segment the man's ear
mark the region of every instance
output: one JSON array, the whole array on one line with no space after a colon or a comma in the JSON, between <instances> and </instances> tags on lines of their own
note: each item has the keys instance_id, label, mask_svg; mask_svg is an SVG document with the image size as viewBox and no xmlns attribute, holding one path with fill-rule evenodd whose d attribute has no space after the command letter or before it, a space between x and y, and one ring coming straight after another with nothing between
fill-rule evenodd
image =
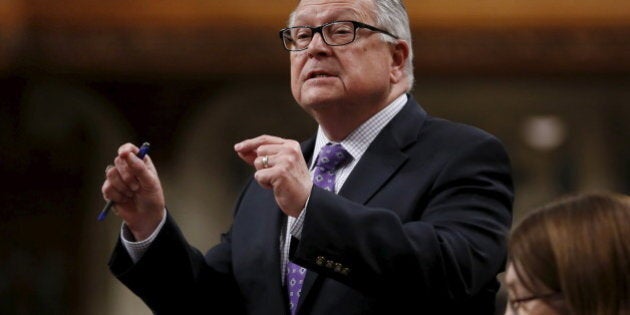
<instances>
[{"instance_id":1,"label":"man's ear","mask_svg":"<svg viewBox=\"0 0 630 315\"><path fill-rule=\"evenodd\" d=\"M397 83L401 81L405 76L405 66L409 57L410 51L409 42L402 40L397 40L397 43L391 44L392 62L390 69L390 78L393 83Z\"/></svg>"}]
</instances>

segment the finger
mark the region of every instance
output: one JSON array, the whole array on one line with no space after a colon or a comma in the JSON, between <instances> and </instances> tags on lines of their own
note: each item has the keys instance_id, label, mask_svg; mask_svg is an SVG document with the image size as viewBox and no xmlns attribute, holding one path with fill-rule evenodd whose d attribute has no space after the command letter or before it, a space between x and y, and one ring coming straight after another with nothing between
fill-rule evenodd
<instances>
[{"instance_id":1,"label":"finger","mask_svg":"<svg viewBox=\"0 0 630 315\"><path fill-rule=\"evenodd\" d=\"M117 157L116 157L114 161L120 178L122 182L128 189L134 192L140 188L140 184L135 175L132 171L129 165L128 158L129 155L133 156L133 154L128 151L124 151Z\"/></svg>"},{"instance_id":2,"label":"finger","mask_svg":"<svg viewBox=\"0 0 630 315\"><path fill-rule=\"evenodd\" d=\"M234 148L240 158L250 165L254 166L258 170L264 168L260 159L256 159L264 155L259 152L265 152L271 159L271 156L281 149L286 140L279 137L266 135L262 135L255 138L245 140L236 144Z\"/></svg>"},{"instance_id":3,"label":"finger","mask_svg":"<svg viewBox=\"0 0 630 315\"><path fill-rule=\"evenodd\" d=\"M246 152L247 153L239 152L237 150L237 155L244 161L248 164L254 166L255 166L255 160L257 156L255 152L254 151Z\"/></svg>"},{"instance_id":4,"label":"finger","mask_svg":"<svg viewBox=\"0 0 630 315\"><path fill-rule=\"evenodd\" d=\"M102 187L102 195L105 201L112 201L116 202L121 203L128 201L129 198L114 187L109 181L105 181Z\"/></svg>"},{"instance_id":5,"label":"finger","mask_svg":"<svg viewBox=\"0 0 630 315\"><path fill-rule=\"evenodd\" d=\"M266 144L259 146L256 150L256 155L259 156L269 155L269 156L278 154L284 152L288 151L284 144Z\"/></svg>"},{"instance_id":6,"label":"finger","mask_svg":"<svg viewBox=\"0 0 630 315\"><path fill-rule=\"evenodd\" d=\"M256 150L256 157L254 162L256 169L269 168L275 165L277 165L288 156L294 153L292 147L283 142L282 144L266 144L259 146ZM301 150L299 150L296 154L302 155Z\"/></svg>"},{"instance_id":7,"label":"finger","mask_svg":"<svg viewBox=\"0 0 630 315\"><path fill-rule=\"evenodd\" d=\"M255 180L259 183L260 186L267 189L271 189L273 188L272 183L273 175L273 171L269 169L262 169L257 171L254 175Z\"/></svg>"},{"instance_id":8,"label":"finger","mask_svg":"<svg viewBox=\"0 0 630 315\"><path fill-rule=\"evenodd\" d=\"M132 143L126 143L122 145L121 145L118 150L118 154L120 155L126 152L130 152L136 155L139 150L139 148L135 145Z\"/></svg>"},{"instance_id":9,"label":"finger","mask_svg":"<svg viewBox=\"0 0 630 315\"><path fill-rule=\"evenodd\" d=\"M154 165L150 156L147 154L142 160L149 171L155 173L153 174L157 174L157 170Z\"/></svg>"},{"instance_id":10,"label":"finger","mask_svg":"<svg viewBox=\"0 0 630 315\"><path fill-rule=\"evenodd\" d=\"M106 183L116 190L118 194L123 194L129 197L133 197L133 192L129 187L122 179L116 167L112 165L111 167L107 167L106 179Z\"/></svg>"},{"instance_id":11,"label":"finger","mask_svg":"<svg viewBox=\"0 0 630 315\"><path fill-rule=\"evenodd\" d=\"M114 204L111 208L112 213L113 213L118 216L119 216L119 211L117 207L116 208L116 204Z\"/></svg>"},{"instance_id":12,"label":"finger","mask_svg":"<svg viewBox=\"0 0 630 315\"><path fill-rule=\"evenodd\" d=\"M302 150L300 145L297 141L288 139L284 139L281 144L265 144L258 147L256 151L258 156L271 155L292 155L298 157L303 156Z\"/></svg>"},{"instance_id":13,"label":"finger","mask_svg":"<svg viewBox=\"0 0 630 315\"><path fill-rule=\"evenodd\" d=\"M139 159L135 154L129 153L125 153L123 157L127 163L129 170L130 174L133 174L134 179L136 183L140 186L150 190L156 185L156 174L155 168L149 156L145 155L144 159Z\"/></svg>"},{"instance_id":14,"label":"finger","mask_svg":"<svg viewBox=\"0 0 630 315\"><path fill-rule=\"evenodd\" d=\"M273 156L268 156L268 167L264 167L262 160L263 160L264 156L258 157L255 163L260 166L254 174L255 179L265 188L271 188L277 184L283 182L282 178L286 178L287 173L287 169L286 164L290 158L286 156L280 155Z\"/></svg>"},{"instance_id":15,"label":"finger","mask_svg":"<svg viewBox=\"0 0 630 315\"><path fill-rule=\"evenodd\" d=\"M261 169L271 168L273 165L271 161L272 161L272 156L266 155L262 156L257 156L254 161L254 165L257 171L258 170L263 170Z\"/></svg>"},{"instance_id":16,"label":"finger","mask_svg":"<svg viewBox=\"0 0 630 315\"><path fill-rule=\"evenodd\" d=\"M284 139L279 137L266 135L262 135L254 138L247 139L236 144L234 148L237 152L245 154L250 154L255 151L258 147L264 144L279 144L283 143Z\"/></svg>"}]
</instances>

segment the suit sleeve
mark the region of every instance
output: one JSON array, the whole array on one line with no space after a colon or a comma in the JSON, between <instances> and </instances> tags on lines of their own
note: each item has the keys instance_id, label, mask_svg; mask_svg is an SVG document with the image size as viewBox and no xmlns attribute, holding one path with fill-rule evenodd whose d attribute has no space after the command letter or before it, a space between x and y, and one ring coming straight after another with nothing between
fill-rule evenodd
<instances>
[{"instance_id":1,"label":"suit sleeve","mask_svg":"<svg viewBox=\"0 0 630 315\"><path fill-rule=\"evenodd\" d=\"M211 262L207 262L203 254L196 249L188 245L172 217L168 215L165 225L147 251L137 263L133 264L127 252L119 239L109 262L110 271L126 286L143 300L148 307L156 314L188 314L207 313L207 308L229 310L228 314L240 314L238 307L244 304L240 301L240 295L231 272L229 261L230 253L229 234L224 235L221 243L211 250L216 259Z\"/></svg>"}]
</instances>

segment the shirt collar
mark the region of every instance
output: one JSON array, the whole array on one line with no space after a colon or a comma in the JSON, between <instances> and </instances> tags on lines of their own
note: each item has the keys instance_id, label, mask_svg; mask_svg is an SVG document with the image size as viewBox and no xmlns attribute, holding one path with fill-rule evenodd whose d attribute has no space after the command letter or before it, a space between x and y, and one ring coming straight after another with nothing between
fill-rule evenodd
<instances>
[{"instance_id":1,"label":"shirt collar","mask_svg":"<svg viewBox=\"0 0 630 315\"><path fill-rule=\"evenodd\" d=\"M404 93L371 117L348 135L345 139L339 142L348 152L354 160L360 159L377 135L402 108L408 102L408 95ZM314 150L314 155L311 161L310 169L312 169L317 156L323 146L329 143L337 143L328 139L320 126L318 128Z\"/></svg>"}]
</instances>

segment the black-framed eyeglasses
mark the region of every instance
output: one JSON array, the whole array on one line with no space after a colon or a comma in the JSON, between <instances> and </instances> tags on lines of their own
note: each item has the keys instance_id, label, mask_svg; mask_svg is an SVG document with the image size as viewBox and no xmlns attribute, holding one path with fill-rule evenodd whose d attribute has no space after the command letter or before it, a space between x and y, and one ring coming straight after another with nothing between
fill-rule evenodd
<instances>
[{"instance_id":1,"label":"black-framed eyeglasses","mask_svg":"<svg viewBox=\"0 0 630 315\"><path fill-rule=\"evenodd\" d=\"M519 314L519 310L523 305L523 304L534 300L543 299L554 299L561 298L561 293L557 292L553 292L544 294L537 295L533 295L525 297L520 298L508 299L508 306L513 314L517 315Z\"/></svg>"},{"instance_id":2,"label":"black-framed eyeglasses","mask_svg":"<svg viewBox=\"0 0 630 315\"><path fill-rule=\"evenodd\" d=\"M308 46L316 33L320 33L324 42L330 46L340 46L352 43L356 38L356 29L363 28L376 32L382 33L399 40L399 37L389 32L367 24L355 21L334 21L316 27L306 26L295 26L282 29L279 33L285 48L289 51L298 51L305 50Z\"/></svg>"}]
</instances>

